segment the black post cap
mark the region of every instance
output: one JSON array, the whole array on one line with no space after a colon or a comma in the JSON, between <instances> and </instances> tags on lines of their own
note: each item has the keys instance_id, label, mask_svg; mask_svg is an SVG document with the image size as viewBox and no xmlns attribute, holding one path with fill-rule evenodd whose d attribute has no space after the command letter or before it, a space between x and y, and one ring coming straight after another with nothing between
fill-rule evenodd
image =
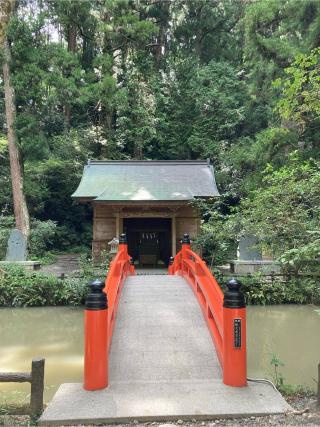
<instances>
[{"instance_id":1,"label":"black post cap","mask_svg":"<svg viewBox=\"0 0 320 427\"><path fill-rule=\"evenodd\" d=\"M174 257L171 256L169 260L169 264L172 265L174 262Z\"/></svg>"},{"instance_id":2,"label":"black post cap","mask_svg":"<svg viewBox=\"0 0 320 427\"><path fill-rule=\"evenodd\" d=\"M224 296L224 300L223 307L228 308L243 308L247 305L245 305L245 301L244 294L240 291L241 283L236 280L237 279L231 278L227 283L228 290L225 292Z\"/></svg>"},{"instance_id":3,"label":"black post cap","mask_svg":"<svg viewBox=\"0 0 320 427\"><path fill-rule=\"evenodd\" d=\"M190 240L189 235L190 234L184 233L182 241L182 244L190 244Z\"/></svg>"},{"instance_id":4,"label":"black post cap","mask_svg":"<svg viewBox=\"0 0 320 427\"><path fill-rule=\"evenodd\" d=\"M88 284L90 291L87 297L85 306L87 310L102 310L108 308L107 300L107 296L106 295L103 291L105 284L104 282L98 279L94 280Z\"/></svg>"},{"instance_id":5,"label":"black post cap","mask_svg":"<svg viewBox=\"0 0 320 427\"><path fill-rule=\"evenodd\" d=\"M125 233L123 233L120 235L119 244L127 244L127 238Z\"/></svg>"}]
</instances>

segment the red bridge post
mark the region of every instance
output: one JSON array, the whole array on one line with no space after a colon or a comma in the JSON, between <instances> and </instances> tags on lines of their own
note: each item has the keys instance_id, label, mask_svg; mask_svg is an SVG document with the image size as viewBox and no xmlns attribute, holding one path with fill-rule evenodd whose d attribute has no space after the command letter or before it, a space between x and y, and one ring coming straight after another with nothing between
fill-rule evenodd
<instances>
[{"instance_id":1,"label":"red bridge post","mask_svg":"<svg viewBox=\"0 0 320 427\"><path fill-rule=\"evenodd\" d=\"M246 348L246 310L244 296L240 289L241 285L236 279L232 279L227 282L228 289L225 293L223 307L223 380L224 384L237 387L247 386L247 371Z\"/></svg>"},{"instance_id":2,"label":"red bridge post","mask_svg":"<svg viewBox=\"0 0 320 427\"><path fill-rule=\"evenodd\" d=\"M108 386L108 359L111 340L114 328L121 290L128 275L135 274L134 264L130 263L131 258L128 253L127 239L125 234L121 234L119 241L119 250L110 264L108 273L105 282L96 280L90 284L90 292L86 300L85 319L85 346L84 369L84 388L87 390L96 390L104 388Z\"/></svg>"},{"instance_id":3,"label":"red bridge post","mask_svg":"<svg viewBox=\"0 0 320 427\"><path fill-rule=\"evenodd\" d=\"M127 238L125 233L120 234L119 245L118 251L124 250L126 256L127 254L128 256L128 249Z\"/></svg>"},{"instance_id":4,"label":"red bridge post","mask_svg":"<svg viewBox=\"0 0 320 427\"><path fill-rule=\"evenodd\" d=\"M84 388L88 391L102 389L108 386L108 315L107 296L103 291L105 283L97 279L90 283L90 292L86 300L85 317L85 334L84 375Z\"/></svg>"},{"instance_id":5,"label":"red bridge post","mask_svg":"<svg viewBox=\"0 0 320 427\"><path fill-rule=\"evenodd\" d=\"M174 258L172 255L169 260L168 273L169 275L173 275L174 273L173 268Z\"/></svg>"},{"instance_id":6,"label":"red bridge post","mask_svg":"<svg viewBox=\"0 0 320 427\"><path fill-rule=\"evenodd\" d=\"M189 257L188 254L188 250L192 249L191 248L189 235L186 233L184 233L182 241L182 247L181 251L182 255L181 265L182 275L186 268L184 262L185 259L186 261Z\"/></svg>"},{"instance_id":7,"label":"red bridge post","mask_svg":"<svg viewBox=\"0 0 320 427\"><path fill-rule=\"evenodd\" d=\"M135 275L135 273L134 260L131 258L129 262L130 265L129 268L130 275Z\"/></svg>"},{"instance_id":8,"label":"red bridge post","mask_svg":"<svg viewBox=\"0 0 320 427\"><path fill-rule=\"evenodd\" d=\"M125 233L122 233L120 236L119 243L118 252L123 252L124 259L121 261L124 261L125 268L125 272L126 274L129 270L130 272L130 264L127 263L127 260L128 262L130 258L128 252L128 246L127 237Z\"/></svg>"}]
</instances>

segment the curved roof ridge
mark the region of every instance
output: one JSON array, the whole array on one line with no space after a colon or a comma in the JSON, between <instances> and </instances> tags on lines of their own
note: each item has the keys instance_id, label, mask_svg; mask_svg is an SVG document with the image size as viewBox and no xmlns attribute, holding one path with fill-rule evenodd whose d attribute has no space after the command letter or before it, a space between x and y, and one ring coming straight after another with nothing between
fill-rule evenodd
<instances>
[{"instance_id":1,"label":"curved roof ridge","mask_svg":"<svg viewBox=\"0 0 320 427\"><path fill-rule=\"evenodd\" d=\"M193 165L191 164L200 165L210 165L210 163L206 160L150 160L88 160L88 164L90 165L103 164L101 165L108 164L120 164L131 165L129 164L136 165L140 164L143 165L151 165L151 164L155 165L159 164L170 165Z\"/></svg>"}]
</instances>

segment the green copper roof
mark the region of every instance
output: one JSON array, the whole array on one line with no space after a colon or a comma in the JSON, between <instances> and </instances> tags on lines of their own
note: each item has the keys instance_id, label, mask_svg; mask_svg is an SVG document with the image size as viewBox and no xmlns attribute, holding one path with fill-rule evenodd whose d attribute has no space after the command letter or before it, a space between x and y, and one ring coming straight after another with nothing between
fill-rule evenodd
<instances>
[{"instance_id":1,"label":"green copper roof","mask_svg":"<svg viewBox=\"0 0 320 427\"><path fill-rule=\"evenodd\" d=\"M84 168L84 172L79 186L72 197L76 199L93 199L97 201L186 201L198 197L214 197L219 195L215 181L213 167L206 162L200 161L90 161Z\"/></svg>"}]
</instances>

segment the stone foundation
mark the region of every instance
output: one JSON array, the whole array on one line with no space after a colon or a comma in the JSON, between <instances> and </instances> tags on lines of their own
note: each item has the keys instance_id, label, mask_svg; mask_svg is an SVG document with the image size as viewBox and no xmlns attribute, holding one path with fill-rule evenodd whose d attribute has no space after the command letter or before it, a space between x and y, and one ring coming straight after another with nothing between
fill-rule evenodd
<instances>
[{"instance_id":1,"label":"stone foundation","mask_svg":"<svg viewBox=\"0 0 320 427\"><path fill-rule=\"evenodd\" d=\"M265 260L258 261L246 260L234 260L230 262L230 272L237 274L244 274L260 272L267 274L276 273L276 274L281 272L281 264L275 261Z\"/></svg>"},{"instance_id":2,"label":"stone foundation","mask_svg":"<svg viewBox=\"0 0 320 427\"><path fill-rule=\"evenodd\" d=\"M0 267L1 269L1 265L12 264L19 265L23 267L27 270L33 271L36 270L40 270L41 265L39 261L14 261L16 262L9 261L0 261Z\"/></svg>"}]
</instances>

